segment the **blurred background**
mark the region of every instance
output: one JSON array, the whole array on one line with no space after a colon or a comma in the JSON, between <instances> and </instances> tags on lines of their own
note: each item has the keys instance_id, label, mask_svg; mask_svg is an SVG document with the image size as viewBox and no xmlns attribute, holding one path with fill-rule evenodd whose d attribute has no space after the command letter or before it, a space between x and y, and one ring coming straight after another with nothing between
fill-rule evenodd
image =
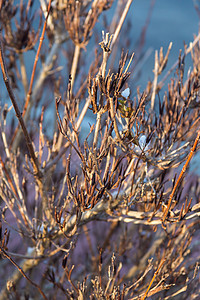
<instances>
[{"instance_id":1,"label":"blurred background","mask_svg":"<svg viewBox=\"0 0 200 300\"><path fill-rule=\"evenodd\" d=\"M156 0L154 5L146 33L144 47L144 52L147 51L147 56L143 64L138 82L141 87L145 87L148 80L153 78L154 59L155 51L163 47L164 53L166 53L169 43L172 42L173 44L168 63L168 68L177 60L180 49L184 50L184 43L188 44L194 40L194 35L198 35L199 25L199 18L197 8L200 7L200 1L184 0ZM131 23L131 29L129 33L130 40L131 42L130 47L134 52L135 47L139 41L141 32L144 26L150 10L151 8L152 1L146 0L134 0L128 15L128 17Z\"/></svg>"}]
</instances>

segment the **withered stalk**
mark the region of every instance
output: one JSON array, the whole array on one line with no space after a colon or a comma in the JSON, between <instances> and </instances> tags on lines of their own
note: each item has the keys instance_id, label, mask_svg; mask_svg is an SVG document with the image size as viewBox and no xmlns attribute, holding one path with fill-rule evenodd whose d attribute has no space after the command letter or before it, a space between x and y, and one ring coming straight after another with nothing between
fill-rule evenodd
<instances>
[{"instance_id":1,"label":"withered stalk","mask_svg":"<svg viewBox=\"0 0 200 300\"><path fill-rule=\"evenodd\" d=\"M128 0L128 1L123 12L118 25L115 31L112 41L111 45L111 49L112 49L116 41L122 26L125 20L127 14L129 10L131 4L133 0Z\"/></svg>"},{"instance_id":2,"label":"withered stalk","mask_svg":"<svg viewBox=\"0 0 200 300\"><path fill-rule=\"evenodd\" d=\"M36 287L42 296L45 300L48 300L44 293L41 289L39 285L38 285L34 282L28 277L20 266L10 257L4 249L0 246L0 252L2 252L5 257L14 265L27 281L31 283L34 287ZM1 299L1 294L0 297Z\"/></svg>"},{"instance_id":3,"label":"withered stalk","mask_svg":"<svg viewBox=\"0 0 200 300\"><path fill-rule=\"evenodd\" d=\"M51 0L49 0L48 11L47 16L46 16L42 32L40 39L40 41L35 58L35 59L31 76L28 92L25 103L22 115L24 119L32 93L32 90L35 74L36 69L38 60L39 60L39 56L44 38L44 36L46 29L47 22L50 11L51 4ZM17 136L19 130L19 126L17 126L13 135L10 147L12 147L13 143L16 140L14 139L18 139ZM22 69L23 70L22 75L24 79L25 89L25 93L26 91L26 80L25 71ZM21 55L20 54L20 59L22 59Z\"/></svg>"},{"instance_id":4,"label":"withered stalk","mask_svg":"<svg viewBox=\"0 0 200 300\"><path fill-rule=\"evenodd\" d=\"M182 169L180 174L174 186L169 198L168 204L163 216L163 221L164 223L168 214L173 197L176 190L183 176L190 161L191 160L198 143L200 135L200 130L198 130L197 136L194 143L193 147L192 147L189 155L185 164Z\"/></svg>"},{"instance_id":5,"label":"withered stalk","mask_svg":"<svg viewBox=\"0 0 200 300\"><path fill-rule=\"evenodd\" d=\"M51 4L51 0L49 0L48 8L48 12L46 17L45 20L42 32L40 39L40 42L37 51L34 63L32 72L31 77L29 88L29 90L27 96L26 101L24 106L23 115L24 116L26 112L30 99L32 91L33 83L38 60L39 60L39 56L41 49L44 38L45 30L46 32L47 21L50 11Z\"/></svg>"},{"instance_id":6,"label":"withered stalk","mask_svg":"<svg viewBox=\"0 0 200 300\"><path fill-rule=\"evenodd\" d=\"M142 300L145 300L152 285L157 275L165 262L165 260L163 257L155 273L154 274L154 275L146 291L144 297L143 295Z\"/></svg>"},{"instance_id":7,"label":"withered stalk","mask_svg":"<svg viewBox=\"0 0 200 300\"><path fill-rule=\"evenodd\" d=\"M13 105L15 111L23 132L28 150L30 155L34 170L37 176L41 177L41 174L38 161L35 155L35 154L31 139L28 132L22 116L20 111L14 94L11 86L10 83L4 59L3 48L3 46L1 40L0 41L0 63L4 81L5 84L9 95Z\"/></svg>"},{"instance_id":8,"label":"withered stalk","mask_svg":"<svg viewBox=\"0 0 200 300\"><path fill-rule=\"evenodd\" d=\"M167 79L173 71L178 65L179 63L179 58L173 65L163 78L158 84L159 88L162 88ZM181 57L181 61L183 58L183 56L185 56L189 54L195 46L200 40L200 33L199 33L194 40L188 47L185 51L185 52Z\"/></svg>"},{"instance_id":9,"label":"withered stalk","mask_svg":"<svg viewBox=\"0 0 200 300\"><path fill-rule=\"evenodd\" d=\"M153 90L151 98L151 107L152 111L154 109L154 105L156 92L157 85L158 75L158 70L159 66L158 59L158 52L156 49L155 54L155 60L154 71L154 75Z\"/></svg>"},{"instance_id":10,"label":"withered stalk","mask_svg":"<svg viewBox=\"0 0 200 300\"><path fill-rule=\"evenodd\" d=\"M73 60L71 68L71 72L70 72L72 77L71 86L71 91L73 91L73 89L76 73L77 68L78 64L79 57L81 48L80 44L76 44L75 47L74 53Z\"/></svg>"}]
</instances>

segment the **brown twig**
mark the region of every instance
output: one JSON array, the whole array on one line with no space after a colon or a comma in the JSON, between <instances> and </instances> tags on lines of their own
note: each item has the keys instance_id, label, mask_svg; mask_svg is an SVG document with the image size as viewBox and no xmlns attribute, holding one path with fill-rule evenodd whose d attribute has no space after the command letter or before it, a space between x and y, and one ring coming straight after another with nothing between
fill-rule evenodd
<instances>
[{"instance_id":1,"label":"brown twig","mask_svg":"<svg viewBox=\"0 0 200 300\"><path fill-rule=\"evenodd\" d=\"M44 38L44 36L46 29L47 21L50 11L51 4L51 0L49 0L48 9L48 11L44 24L41 36L40 41L36 55L32 72L31 77L29 88L29 89L23 112L23 117L25 114L26 110L29 103L32 91L33 83L36 69L37 63L39 59L39 56L41 49Z\"/></svg>"},{"instance_id":2,"label":"brown twig","mask_svg":"<svg viewBox=\"0 0 200 300\"><path fill-rule=\"evenodd\" d=\"M180 182L183 175L184 174L189 163L192 158L192 157L197 146L200 135L200 130L198 130L197 136L194 143L193 147L192 147L189 155L185 164L182 169L180 174L176 182L170 195L167 207L164 213L163 220L164 223L168 214L173 197L176 190Z\"/></svg>"},{"instance_id":3,"label":"brown twig","mask_svg":"<svg viewBox=\"0 0 200 300\"><path fill-rule=\"evenodd\" d=\"M7 70L4 59L3 48L1 40L0 41L0 63L4 81L9 95L13 105L15 111L23 132L28 150L31 158L35 174L36 173L40 178L41 174L38 161L35 155L35 154L31 139L28 132L22 116L20 111L14 94L10 83Z\"/></svg>"},{"instance_id":4,"label":"brown twig","mask_svg":"<svg viewBox=\"0 0 200 300\"><path fill-rule=\"evenodd\" d=\"M28 105L30 101L31 93L32 95L32 90L35 74L36 69L38 60L39 60L39 56L41 49L44 38L44 36L46 29L47 21L50 11L51 4L51 0L49 0L48 11L47 16L46 16L42 32L40 39L40 41L35 58L35 59L31 76L30 85L29 83L29 88L25 103L22 115L24 117L26 113ZM11 148L15 139L19 129L19 126L18 126L15 131L12 138L10 145Z\"/></svg>"},{"instance_id":5,"label":"brown twig","mask_svg":"<svg viewBox=\"0 0 200 300\"><path fill-rule=\"evenodd\" d=\"M4 81L9 95L18 119L22 129L25 140L29 153L31 160L31 161L33 168L34 174L36 177L37 184L38 184L41 197L43 200L42 202L44 214L46 212L47 217L49 220L50 214L48 210L46 210L46 209L48 205L48 201L46 193L44 187L42 179L43 175L37 158L33 147L32 141L29 134L25 124L24 120L20 111L13 91L10 82L8 75L7 69L5 64L4 57L3 48L1 40L0 41L0 63L2 71Z\"/></svg>"},{"instance_id":6,"label":"brown twig","mask_svg":"<svg viewBox=\"0 0 200 300\"><path fill-rule=\"evenodd\" d=\"M163 78L158 84L159 88L161 89L163 87L164 83L172 72L178 65L179 64L179 60L177 60L166 74ZM185 50L184 54L181 56L181 60L182 60L184 56L188 55L199 41L200 39L200 33L199 33L192 43L190 43L189 47Z\"/></svg>"},{"instance_id":7,"label":"brown twig","mask_svg":"<svg viewBox=\"0 0 200 300\"><path fill-rule=\"evenodd\" d=\"M144 297L143 295L142 300L145 300L150 289L158 273L162 267L165 261L165 259L163 258L160 263L155 273L154 274L154 275L146 291Z\"/></svg>"},{"instance_id":8,"label":"brown twig","mask_svg":"<svg viewBox=\"0 0 200 300\"><path fill-rule=\"evenodd\" d=\"M20 266L18 266L18 265L7 253L0 245L0 252L2 252L5 257L14 265L27 281L31 283L34 287L36 287L42 296L43 298L47 300L47 298L41 289L39 285L38 285L29 278L24 272Z\"/></svg>"},{"instance_id":9,"label":"brown twig","mask_svg":"<svg viewBox=\"0 0 200 300\"><path fill-rule=\"evenodd\" d=\"M18 200L19 200L19 197L17 193L16 188L15 188L11 178L10 177L10 176L4 163L1 157L1 154L0 156L0 160L1 166L4 172L10 187L13 193Z\"/></svg>"}]
</instances>

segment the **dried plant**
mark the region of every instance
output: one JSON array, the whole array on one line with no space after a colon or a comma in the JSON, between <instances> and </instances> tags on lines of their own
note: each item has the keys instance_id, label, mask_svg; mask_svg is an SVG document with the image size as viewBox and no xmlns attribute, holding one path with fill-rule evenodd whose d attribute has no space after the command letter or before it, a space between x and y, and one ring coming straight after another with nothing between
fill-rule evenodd
<instances>
[{"instance_id":1,"label":"dried plant","mask_svg":"<svg viewBox=\"0 0 200 300\"><path fill-rule=\"evenodd\" d=\"M4 83L8 96L5 103L1 100L0 113L0 196L1 214L0 223L1 283L0 299L148 299L197 299L200 291L199 270L199 223L200 209L199 198L200 192L199 179L189 168L192 158L199 151L200 125L199 79L200 33L180 54L176 63L170 68L166 68L172 45L171 42L164 56L163 48L155 52L154 78L141 93L139 87L135 94L130 87L131 65L134 60L134 53L125 49L121 51L119 60L113 66L113 59L120 44L120 34L132 1L118 1L114 19L105 22L110 32L98 34L97 21L103 22L102 15L112 8L113 1L73 1L57 0L46 2L41 0L40 14L33 0L17 5L12 1L0 1L1 36L0 41L0 62ZM185 61L190 55L192 63L188 72L185 67ZM144 40L147 24L140 39ZM138 65L141 53L136 53Z\"/></svg>"}]
</instances>

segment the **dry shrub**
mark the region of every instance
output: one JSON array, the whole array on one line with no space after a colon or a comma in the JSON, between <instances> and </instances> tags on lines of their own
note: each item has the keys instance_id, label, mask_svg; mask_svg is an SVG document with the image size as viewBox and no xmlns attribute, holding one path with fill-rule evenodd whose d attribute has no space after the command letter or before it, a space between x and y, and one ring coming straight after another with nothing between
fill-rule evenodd
<instances>
[{"instance_id":1,"label":"dry shrub","mask_svg":"<svg viewBox=\"0 0 200 300\"><path fill-rule=\"evenodd\" d=\"M0 175L1 235L0 245L1 259L0 264L1 288L0 299L173 299L196 299L199 293L199 192L199 178L189 170L189 164L195 152L199 151L199 80L200 34L180 54L176 64L166 71L166 67L172 43L164 55L163 49L155 52L154 78L142 92L138 89L134 92L128 86L130 75L135 73L130 66L135 56L126 49L120 50L120 32L132 1L117 1L117 7L112 19L105 22L110 31L99 36L96 26L97 21L103 22L102 14L112 8L113 1L106 0L96 1L49 1L48 5L42 0L39 14L34 1L21 2L18 6L10 0L0 2L1 37L0 48L0 62L4 81L9 97L1 106ZM148 21L143 29L135 66L139 61ZM185 61L191 55L191 69L185 74ZM121 51L119 62L115 59L118 55ZM161 73L163 79L159 81Z\"/></svg>"}]
</instances>

